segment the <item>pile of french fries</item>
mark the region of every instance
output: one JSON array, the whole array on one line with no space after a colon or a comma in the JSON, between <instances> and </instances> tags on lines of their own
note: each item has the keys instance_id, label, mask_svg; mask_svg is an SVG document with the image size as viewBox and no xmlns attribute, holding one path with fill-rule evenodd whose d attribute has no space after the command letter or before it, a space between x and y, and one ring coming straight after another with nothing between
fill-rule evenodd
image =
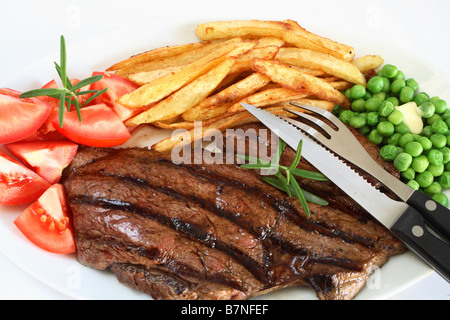
<instances>
[{"instance_id":1,"label":"pile of french fries","mask_svg":"<svg viewBox=\"0 0 450 320\"><path fill-rule=\"evenodd\" d=\"M366 85L365 72L377 68L383 64L383 58L377 55L367 55L355 59L355 53L353 48L309 32L293 20L277 21L248 20L244 21L220 21L198 25L195 31L201 42L164 47L144 52L117 63L107 69L139 85L138 89L119 98L117 102L133 111L133 116L125 122L127 126L134 127L144 124L150 124L161 128L190 130L192 140L204 138L209 129L225 130L257 120L241 106L241 102L249 103L278 115L294 116L284 109L290 107L290 101L318 106L331 111L336 104L347 108L351 105L342 92L355 84ZM167 151L181 143L186 135L182 134L161 141L152 147L156 150ZM202 120L202 136L194 136L194 123Z\"/></svg>"}]
</instances>

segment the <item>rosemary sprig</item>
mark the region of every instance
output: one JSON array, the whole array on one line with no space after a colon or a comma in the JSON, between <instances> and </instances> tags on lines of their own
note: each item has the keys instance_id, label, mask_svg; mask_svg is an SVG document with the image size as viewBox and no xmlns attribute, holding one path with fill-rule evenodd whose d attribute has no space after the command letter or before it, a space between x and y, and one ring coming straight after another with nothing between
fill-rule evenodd
<instances>
[{"instance_id":1,"label":"rosemary sprig","mask_svg":"<svg viewBox=\"0 0 450 320\"><path fill-rule=\"evenodd\" d=\"M75 106L80 123L81 121L81 114L80 109L90 103L94 99L107 91L107 88L100 90L92 90L78 91L82 88L103 79L102 75L93 76L80 81L77 84L73 85L67 75L67 59L66 46L64 36L61 36L60 41L60 64L54 62L58 74L62 82L62 87L60 88L37 89L28 91L21 94L19 98L26 98L44 96L55 98L60 100L59 107L59 125L62 129L66 104L68 113L69 112L72 104ZM93 94L81 106L78 96L84 95L87 94Z\"/></svg>"},{"instance_id":2,"label":"rosemary sprig","mask_svg":"<svg viewBox=\"0 0 450 320\"><path fill-rule=\"evenodd\" d=\"M309 202L321 205L328 205L327 201L305 190L302 190L297 181L295 176L308 179L323 181L329 180L322 173L315 172L299 169L297 167L301 158L302 148L302 140L300 141L293 161L289 167L278 164L282 154L287 144L283 140L279 139L278 148L277 152L271 162L243 155L237 155L237 157L244 159L251 163L243 164L240 167L248 169L271 170L270 173L274 172L271 177L262 177L263 181L280 190L287 193L290 198L293 195L298 198L307 217L310 218L310 211L308 205Z\"/></svg>"}]
</instances>

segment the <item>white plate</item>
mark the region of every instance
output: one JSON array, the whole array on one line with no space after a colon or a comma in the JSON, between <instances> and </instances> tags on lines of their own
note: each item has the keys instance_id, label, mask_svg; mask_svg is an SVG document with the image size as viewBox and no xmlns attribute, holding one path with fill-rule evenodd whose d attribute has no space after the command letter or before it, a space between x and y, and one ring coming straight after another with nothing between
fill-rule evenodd
<instances>
[{"instance_id":1,"label":"white plate","mask_svg":"<svg viewBox=\"0 0 450 320\"><path fill-rule=\"evenodd\" d=\"M212 20L238 19L253 18L279 20L287 17L280 9L275 10L273 15L252 13L237 15L228 9L220 13L212 14L196 12L178 16L174 19L168 19L169 14L158 17L155 13L147 23L134 21L132 17L125 17L126 27L109 32L99 29L86 35L85 39L74 42L67 36L69 73L72 77L85 78L93 71L103 70L113 63L133 54L156 47L198 41L193 32L197 23ZM50 287L75 299L149 299L147 296L120 284L111 273L94 270L80 265L73 255L62 256L48 253L37 248L26 239L12 223L24 208L0 206L0 251L24 271ZM354 34L342 33L343 29L331 28L323 21L308 20L303 26L325 36L351 44L355 47L358 56L365 54L381 54L386 62L394 64L406 73L407 77L414 77L420 85L421 90L450 101L449 80L445 74L436 69L432 65L409 53L404 53L401 48L368 38L363 34L353 30ZM416 283L431 273L430 268L412 254L408 253L393 258L372 277L365 288L357 295L357 299L385 299ZM43 45L51 48L44 51L38 59L31 63L21 64L20 55L9 59L8 69L16 72L0 75L1 86L7 86L23 91L39 86L56 76L53 67L53 61L59 61L59 38L46 36ZM275 292L261 298L282 299L315 299L315 294L309 288L292 288ZM79 8L88 8L86 3ZM82 39L74 34L73 39ZM50 30L51 35L55 34L54 30ZM23 49L17 44L18 51ZM31 56L29 52L23 55ZM13 69L10 64L16 64ZM70 8L75 11L78 7Z\"/></svg>"}]
</instances>

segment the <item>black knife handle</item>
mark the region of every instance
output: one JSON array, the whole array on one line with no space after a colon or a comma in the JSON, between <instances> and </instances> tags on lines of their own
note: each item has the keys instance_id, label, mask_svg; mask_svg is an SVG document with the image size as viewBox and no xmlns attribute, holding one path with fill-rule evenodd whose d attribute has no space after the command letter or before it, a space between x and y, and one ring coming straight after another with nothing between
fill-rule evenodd
<instances>
[{"instance_id":1,"label":"black knife handle","mask_svg":"<svg viewBox=\"0 0 450 320\"><path fill-rule=\"evenodd\" d=\"M447 281L450 283L450 245L438 238L428 231L425 225L423 217L414 208L409 207L394 224L391 228L391 230L407 247L418 255L426 262L439 274Z\"/></svg>"},{"instance_id":2,"label":"black knife handle","mask_svg":"<svg viewBox=\"0 0 450 320\"><path fill-rule=\"evenodd\" d=\"M427 223L438 233L442 236L450 240L450 210L440 204L432 199L421 191L414 191L410 198L408 199L407 203L421 213Z\"/></svg>"}]
</instances>

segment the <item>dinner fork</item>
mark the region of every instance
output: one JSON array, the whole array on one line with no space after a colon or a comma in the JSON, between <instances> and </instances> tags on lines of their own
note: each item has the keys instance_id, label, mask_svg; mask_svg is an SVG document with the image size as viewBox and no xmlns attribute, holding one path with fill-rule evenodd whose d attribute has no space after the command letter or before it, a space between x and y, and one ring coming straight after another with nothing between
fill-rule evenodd
<instances>
[{"instance_id":1,"label":"dinner fork","mask_svg":"<svg viewBox=\"0 0 450 320\"><path fill-rule=\"evenodd\" d=\"M395 178L374 160L349 129L340 119L330 112L324 109L318 107L291 102L292 106L306 110L307 112L300 112L287 107L283 109L307 121L303 122L287 117L281 117L286 121L295 126L314 139L314 140L342 158L358 167L380 182L395 194L403 201L416 209L435 231L441 236L450 240L450 210L435 201L430 197L420 191L414 190L408 186L399 179Z\"/></svg>"}]
</instances>

